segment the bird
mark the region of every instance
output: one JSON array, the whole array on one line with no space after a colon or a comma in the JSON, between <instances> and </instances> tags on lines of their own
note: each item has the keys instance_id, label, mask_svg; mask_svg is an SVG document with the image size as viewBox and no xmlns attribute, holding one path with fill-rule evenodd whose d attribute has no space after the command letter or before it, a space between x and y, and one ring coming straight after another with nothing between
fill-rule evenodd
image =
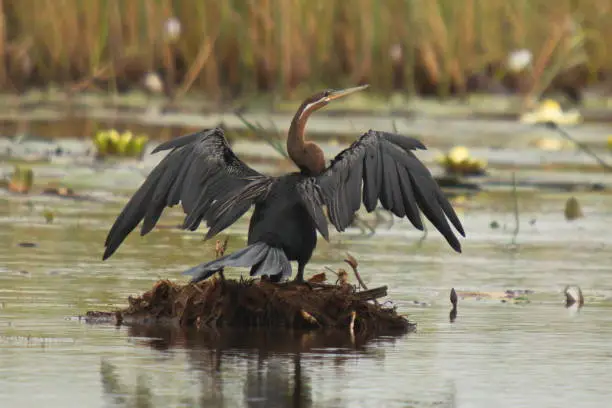
<instances>
[{"instance_id":1,"label":"bird","mask_svg":"<svg viewBox=\"0 0 612 408\"><path fill-rule=\"evenodd\" d=\"M287 281L293 274L291 261L297 261L296 282L304 282L304 272L316 246L318 232L329 242L329 221L339 233L349 227L357 210L363 205L368 212L374 211L378 204L398 217L406 217L416 229L423 230L422 212L456 252L461 253L461 244L448 222L465 238L464 229L453 208L428 169L413 152L426 149L425 145L415 138L382 131L368 130L327 164L321 147L305 137L306 123L311 114L332 102L368 88L367 84L346 89L321 91L307 98L299 107L290 124L286 144L288 156L299 170L275 177L260 173L243 162L232 150L221 128L205 129L161 143L151 153L170 150L150 173L119 214L106 237L103 260L108 259L142 220L140 236L148 234L155 226L165 208L181 203L185 216L181 228L195 231L203 220L208 228L205 238L210 239L234 223L254 206L248 229L247 246L234 252L193 267L183 272L194 283L204 280L227 267L250 267L250 277L267 275L274 282Z\"/></svg>"}]
</instances>

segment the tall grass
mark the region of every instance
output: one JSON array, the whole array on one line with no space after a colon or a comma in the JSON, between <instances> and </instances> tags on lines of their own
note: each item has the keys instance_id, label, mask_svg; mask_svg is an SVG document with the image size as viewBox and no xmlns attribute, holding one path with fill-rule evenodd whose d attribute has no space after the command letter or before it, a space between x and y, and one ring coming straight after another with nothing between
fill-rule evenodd
<instances>
[{"instance_id":1,"label":"tall grass","mask_svg":"<svg viewBox=\"0 0 612 408\"><path fill-rule=\"evenodd\" d=\"M195 89L216 97L272 90L287 96L305 89L346 85L366 81L384 93L395 88L414 89L423 74L446 89L452 83L460 87L465 84L466 76L504 58L511 49L526 48L534 52L534 76L540 78L547 67L555 61L567 59L567 51L579 36L587 67L593 72L612 70L612 27L607 16L612 12L612 0L385 0L197 0L0 0L0 86L4 89L21 84L73 84L93 78L109 80L112 88L132 72L160 69L180 94ZM181 21L181 35L175 43L168 42L163 25L171 16Z\"/></svg>"}]
</instances>

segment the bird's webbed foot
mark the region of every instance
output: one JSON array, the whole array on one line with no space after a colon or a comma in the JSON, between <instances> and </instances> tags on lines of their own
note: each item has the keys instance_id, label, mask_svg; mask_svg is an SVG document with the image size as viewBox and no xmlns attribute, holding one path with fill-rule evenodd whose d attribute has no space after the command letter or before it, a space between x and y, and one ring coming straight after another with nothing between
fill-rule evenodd
<instances>
[{"instance_id":1,"label":"bird's webbed foot","mask_svg":"<svg viewBox=\"0 0 612 408\"><path fill-rule=\"evenodd\" d=\"M310 290L313 290L314 289L312 285L306 280L304 280L303 275L299 275L290 283L297 285L303 285L307 286Z\"/></svg>"}]
</instances>

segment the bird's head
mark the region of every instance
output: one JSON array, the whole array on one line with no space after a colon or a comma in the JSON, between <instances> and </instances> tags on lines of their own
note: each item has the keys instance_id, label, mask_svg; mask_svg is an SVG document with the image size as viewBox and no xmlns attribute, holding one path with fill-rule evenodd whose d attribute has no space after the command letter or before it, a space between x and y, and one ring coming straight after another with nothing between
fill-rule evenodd
<instances>
[{"instance_id":1,"label":"bird's head","mask_svg":"<svg viewBox=\"0 0 612 408\"><path fill-rule=\"evenodd\" d=\"M320 92L306 99L303 104L304 109L302 110L310 113L319 109L325 106L330 102L334 100L339 99L359 91L365 90L369 87L369 83L364 85L338 90L333 90L331 89Z\"/></svg>"}]
</instances>

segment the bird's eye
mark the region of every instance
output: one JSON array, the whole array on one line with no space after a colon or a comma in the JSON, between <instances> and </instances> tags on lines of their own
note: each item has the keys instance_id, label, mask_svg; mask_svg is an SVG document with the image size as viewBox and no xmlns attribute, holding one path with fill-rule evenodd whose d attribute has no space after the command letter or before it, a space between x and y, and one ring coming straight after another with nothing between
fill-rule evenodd
<instances>
[{"instance_id":1,"label":"bird's eye","mask_svg":"<svg viewBox=\"0 0 612 408\"><path fill-rule=\"evenodd\" d=\"M324 96L326 97L330 95L330 91L324 91Z\"/></svg>"}]
</instances>

